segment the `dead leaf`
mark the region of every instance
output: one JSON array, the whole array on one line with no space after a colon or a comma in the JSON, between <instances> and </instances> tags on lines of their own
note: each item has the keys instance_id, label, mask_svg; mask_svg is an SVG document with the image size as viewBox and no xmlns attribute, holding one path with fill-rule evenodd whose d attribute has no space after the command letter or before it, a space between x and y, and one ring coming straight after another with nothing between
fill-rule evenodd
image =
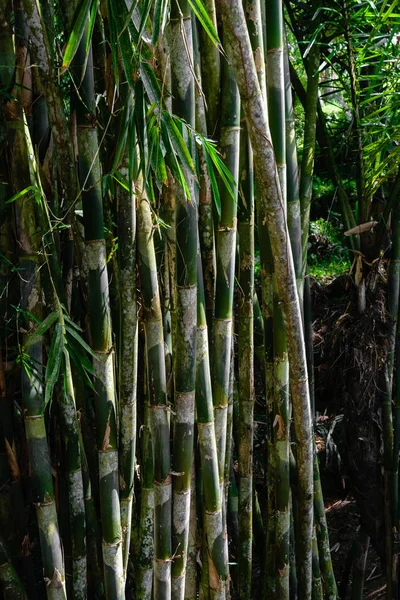
<instances>
[{"instance_id":1,"label":"dead leaf","mask_svg":"<svg viewBox=\"0 0 400 600\"><path fill-rule=\"evenodd\" d=\"M16 481L20 479L20 471L16 455L14 442L12 448L10 444L5 437L5 442L6 452L10 468L11 474L13 481Z\"/></svg>"},{"instance_id":2,"label":"dead leaf","mask_svg":"<svg viewBox=\"0 0 400 600\"><path fill-rule=\"evenodd\" d=\"M355 283L357 287L359 286L362 280L362 258L361 256L357 256L356 261L356 268L355 279Z\"/></svg>"},{"instance_id":3,"label":"dead leaf","mask_svg":"<svg viewBox=\"0 0 400 600\"><path fill-rule=\"evenodd\" d=\"M284 436L285 431L285 427L284 422L281 416L277 414L275 417L273 425L273 429L278 423L278 431L277 435L278 439L282 439Z\"/></svg>"},{"instance_id":4,"label":"dead leaf","mask_svg":"<svg viewBox=\"0 0 400 600\"><path fill-rule=\"evenodd\" d=\"M369 231L379 223L376 221L369 221L369 222L361 224L343 233L346 236L356 235Z\"/></svg>"}]
</instances>

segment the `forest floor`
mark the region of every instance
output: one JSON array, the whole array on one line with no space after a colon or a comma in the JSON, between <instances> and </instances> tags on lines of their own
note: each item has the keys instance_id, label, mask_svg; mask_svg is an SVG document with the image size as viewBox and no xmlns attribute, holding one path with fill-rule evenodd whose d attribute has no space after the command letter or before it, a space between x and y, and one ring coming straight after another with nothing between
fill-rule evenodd
<instances>
[{"instance_id":1,"label":"forest floor","mask_svg":"<svg viewBox=\"0 0 400 600\"><path fill-rule=\"evenodd\" d=\"M359 525L359 515L356 503L353 497L349 494L345 499L336 499L326 498L325 503L327 508L326 512L329 530L332 556L335 575L338 585L340 586L346 566L347 558ZM366 566L364 592L363 598L366 600L377 600L385 598L385 579L382 572L380 561L374 549L370 546ZM341 600L345 600L350 597L351 591L351 574L347 588L347 592L345 596L341 596Z\"/></svg>"},{"instance_id":2,"label":"forest floor","mask_svg":"<svg viewBox=\"0 0 400 600\"><path fill-rule=\"evenodd\" d=\"M386 319L379 294L369 308L373 322L371 327L356 316L354 290L350 276L343 276L324 285L312 281L314 354L315 371L315 395L317 422L316 429L321 469L321 476L324 493L334 570L339 589L349 561L349 553L360 526L360 508L353 495L354 485L351 464L355 454L354 447L349 446L349 431L355 430L354 436L360 435L357 428L356 420L367 417L361 408L359 414L348 406L349 396L354 395L353 390L348 388L350 379L346 380L348 370L355 369L355 345L364 353L364 345L371 347L378 357L381 343L375 331L379 329L379 322L383 323L380 331L385 332ZM364 599L377 600L385 597L385 583L380 558L370 543L365 572ZM372 418L379 419L379 397L372 395L366 383L362 396L369 396ZM342 600L351 598L351 571L346 593L340 596ZM357 386L364 389L365 373L361 368ZM379 377L378 368L372 374L375 387ZM370 473L371 481L377 473ZM368 486L373 487L367 481L366 488L369 494ZM353 342L359 336L360 342ZM368 338L370 328L373 333Z\"/></svg>"}]
</instances>

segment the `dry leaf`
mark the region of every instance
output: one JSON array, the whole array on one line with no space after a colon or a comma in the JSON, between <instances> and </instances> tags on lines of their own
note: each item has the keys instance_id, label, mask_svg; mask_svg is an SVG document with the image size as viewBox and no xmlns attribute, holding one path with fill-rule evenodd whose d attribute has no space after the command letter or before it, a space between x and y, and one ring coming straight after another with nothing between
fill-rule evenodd
<instances>
[{"instance_id":1,"label":"dry leaf","mask_svg":"<svg viewBox=\"0 0 400 600\"><path fill-rule=\"evenodd\" d=\"M361 224L356 227L344 232L344 235L347 236L355 235L363 233L369 231L379 223L376 221L369 221L369 222L362 224Z\"/></svg>"}]
</instances>

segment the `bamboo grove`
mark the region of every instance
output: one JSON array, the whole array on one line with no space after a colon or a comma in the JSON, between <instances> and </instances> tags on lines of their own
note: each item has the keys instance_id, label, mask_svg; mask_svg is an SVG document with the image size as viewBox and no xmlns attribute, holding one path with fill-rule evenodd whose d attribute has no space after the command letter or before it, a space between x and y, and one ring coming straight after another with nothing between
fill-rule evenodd
<instances>
[{"instance_id":1,"label":"bamboo grove","mask_svg":"<svg viewBox=\"0 0 400 600\"><path fill-rule=\"evenodd\" d=\"M3 598L205 600L266 598L332 600L339 598L332 565L313 426L314 414L310 296L307 255L316 138L328 137L319 100L321 13L315 1L307 31L297 27L293 8L279 0L139 0L0 0L0 581ZM255 373L260 372L266 443L263 491L255 484ZM357 224L334 160L334 152L326 142L346 228ZM397 476L398 435L386 454L385 489L389 497ZM302 43L306 89L293 71L291 49L295 36ZM360 158L360 223L370 220L364 191L369 184ZM296 141L293 87L304 106L304 130ZM387 536L388 585L394 579L392 521ZM391 392L395 331L384 421L392 428ZM356 134L361 129L355 80L353 97ZM393 291L389 309L395 320L398 304ZM300 166L296 153L299 141L303 148ZM361 235L350 240L357 252Z\"/></svg>"}]
</instances>

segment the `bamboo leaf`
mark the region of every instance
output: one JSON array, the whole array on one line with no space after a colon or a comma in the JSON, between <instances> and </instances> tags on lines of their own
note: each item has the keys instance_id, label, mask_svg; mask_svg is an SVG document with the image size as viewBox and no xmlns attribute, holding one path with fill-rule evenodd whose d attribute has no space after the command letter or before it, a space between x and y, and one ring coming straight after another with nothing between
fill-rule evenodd
<instances>
[{"instance_id":1,"label":"bamboo leaf","mask_svg":"<svg viewBox=\"0 0 400 600\"><path fill-rule=\"evenodd\" d=\"M65 51L61 71L62 74L68 69L75 55L84 32L88 20L90 7L93 0L83 0L79 7L78 5L74 18L74 21L72 29Z\"/></svg>"},{"instance_id":2,"label":"bamboo leaf","mask_svg":"<svg viewBox=\"0 0 400 600\"><path fill-rule=\"evenodd\" d=\"M38 191L36 187L31 185L32 186L28 186L21 191L12 196L6 203L11 203L22 197L31 191L33 191L35 193Z\"/></svg>"},{"instance_id":3,"label":"bamboo leaf","mask_svg":"<svg viewBox=\"0 0 400 600\"><path fill-rule=\"evenodd\" d=\"M68 323L78 331L81 332L83 331L81 327L79 325L69 318L67 314L64 314L63 316L64 320Z\"/></svg>"},{"instance_id":4,"label":"bamboo leaf","mask_svg":"<svg viewBox=\"0 0 400 600\"><path fill-rule=\"evenodd\" d=\"M221 204L218 184L215 176L213 164L210 157L205 145L203 147L204 156L207 168L207 172L210 179L210 182L213 194L214 201L219 218L221 215Z\"/></svg>"},{"instance_id":5,"label":"bamboo leaf","mask_svg":"<svg viewBox=\"0 0 400 600\"><path fill-rule=\"evenodd\" d=\"M57 311L54 311L48 315L42 322L32 333L28 335L25 341L25 349L27 349L36 343L40 341L45 332L57 321L59 316Z\"/></svg>"},{"instance_id":6,"label":"bamboo leaf","mask_svg":"<svg viewBox=\"0 0 400 600\"><path fill-rule=\"evenodd\" d=\"M94 358L96 358L96 356L92 349L90 347L79 334L75 329L66 324L65 323L65 328L68 334L72 336L86 351L89 354Z\"/></svg>"},{"instance_id":7,"label":"bamboo leaf","mask_svg":"<svg viewBox=\"0 0 400 600\"><path fill-rule=\"evenodd\" d=\"M187 146L174 120L167 110L163 110L162 113L163 119L167 127L168 133L173 147L180 159L183 165L187 167L194 174L194 166L192 158Z\"/></svg>"},{"instance_id":8,"label":"bamboo leaf","mask_svg":"<svg viewBox=\"0 0 400 600\"><path fill-rule=\"evenodd\" d=\"M64 338L63 329L60 323L57 323L55 329L52 339L51 345L49 350L45 376L45 406L51 401L53 393L54 387L58 379L62 360L64 345Z\"/></svg>"},{"instance_id":9,"label":"bamboo leaf","mask_svg":"<svg viewBox=\"0 0 400 600\"><path fill-rule=\"evenodd\" d=\"M213 24L202 1L203 0L188 0L188 2L200 23L210 39L216 46L220 46L220 41L217 33Z\"/></svg>"}]
</instances>

